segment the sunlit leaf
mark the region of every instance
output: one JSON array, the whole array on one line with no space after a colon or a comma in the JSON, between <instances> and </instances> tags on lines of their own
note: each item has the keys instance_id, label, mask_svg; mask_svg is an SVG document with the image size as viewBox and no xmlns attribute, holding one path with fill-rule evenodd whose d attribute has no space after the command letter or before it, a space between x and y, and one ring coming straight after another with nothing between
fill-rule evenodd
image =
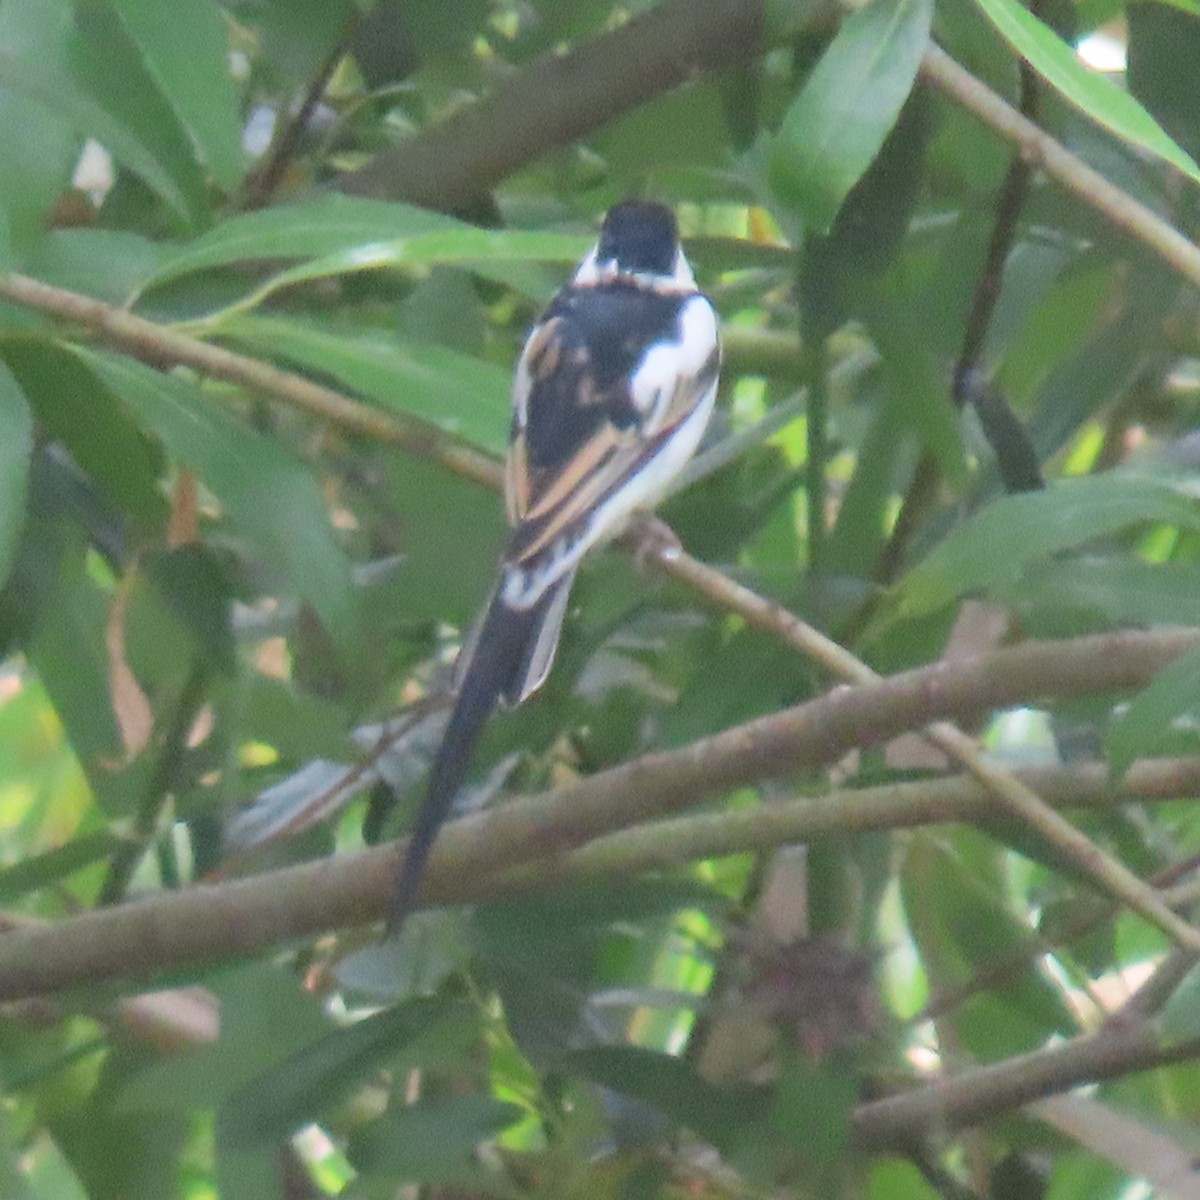
<instances>
[{"instance_id":1,"label":"sunlit leaf","mask_svg":"<svg viewBox=\"0 0 1200 1200\"><path fill-rule=\"evenodd\" d=\"M531 258L574 263L591 240L567 235L487 231L413 205L334 194L312 201L274 207L231 217L166 257L158 269L144 282L142 290L195 272L242 262L317 260L291 274L276 276L268 286L271 290L295 282L387 266L492 260L518 265Z\"/></svg>"},{"instance_id":2,"label":"sunlit leaf","mask_svg":"<svg viewBox=\"0 0 1200 1200\"><path fill-rule=\"evenodd\" d=\"M511 231L493 231L464 227L454 230L423 233L406 238L357 244L280 272L229 309L236 312L255 308L280 291L306 282L379 270L453 264L476 266L522 266L532 261L575 263L586 251L594 239L564 234Z\"/></svg>"}]
</instances>

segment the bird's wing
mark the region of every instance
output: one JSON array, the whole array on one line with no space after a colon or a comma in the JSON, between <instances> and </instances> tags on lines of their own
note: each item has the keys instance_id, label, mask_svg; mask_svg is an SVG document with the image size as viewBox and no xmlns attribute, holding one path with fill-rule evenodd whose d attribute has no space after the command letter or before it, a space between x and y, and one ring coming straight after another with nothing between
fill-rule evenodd
<instances>
[{"instance_id":1,"label":"bird's wing","mask_svg":"<svg viewBox=\"0 0 1200 1200\"><path fill-rule=\"evenodd\" d=\"M720 360L715 317L706 298L696 294L652 301L668 308L670 319L646 320L643 329L598 330L570 310L543 323L529 339L517 375L512 444L508 463L506 495L513 532L505 563L528 569L547 556L561 560L567 570L579 557L567 551L582 538L590 545L610 531L593 528L595 515L623 488L633 487L637 507L657 498L651 466L702 405L711 405ZM553 578L552 568L538 577Z\"/></svg>"}]
</instances>

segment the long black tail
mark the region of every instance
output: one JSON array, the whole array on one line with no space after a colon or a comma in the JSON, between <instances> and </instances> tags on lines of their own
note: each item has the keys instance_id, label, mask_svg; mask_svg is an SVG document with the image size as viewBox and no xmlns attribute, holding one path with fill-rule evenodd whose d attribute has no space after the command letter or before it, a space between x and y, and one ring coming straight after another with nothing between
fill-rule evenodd
<instances>
[{"instance_id":1,"label":"long black tail","mask_svg":"<svg viewBox=\"0 0 1200 1200\"><path fill-rule=\"evenodd\" d=\"M500 700L515 704L543 680L557 639L571 575L555 582L530 610L513 609L496 592L475 635L470 658L461 677L449 722L431 768L426 793L400 866L389 918L389 930L396 933L414 906L436 837L468 772L473 753L488 718Z\"/></svg>"}]
</instances>

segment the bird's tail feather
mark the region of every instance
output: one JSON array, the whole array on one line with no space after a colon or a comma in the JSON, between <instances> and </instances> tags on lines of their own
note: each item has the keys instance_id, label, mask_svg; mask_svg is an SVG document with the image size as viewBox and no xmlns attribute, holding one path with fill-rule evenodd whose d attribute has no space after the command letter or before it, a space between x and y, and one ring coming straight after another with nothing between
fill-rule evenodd
<instances>
[{"instance_id":1,"label":"bird's tail feather","mask_svg":"<svg viewBox=\"0 0 1200 1200\"><path fill-rule=\"evenodd\" d=\"M554 582L530 609L515 609L502 600L502 587L497 589L463 655L468 659L461 672L449 721L432 765L424 799L401 863L389 917L389 930L397 931L415 904L430 851L466 776L474 750L486 722L498 702L517 704L540 685L551 665L574 572Z\"/></svg>"}]
</instances>

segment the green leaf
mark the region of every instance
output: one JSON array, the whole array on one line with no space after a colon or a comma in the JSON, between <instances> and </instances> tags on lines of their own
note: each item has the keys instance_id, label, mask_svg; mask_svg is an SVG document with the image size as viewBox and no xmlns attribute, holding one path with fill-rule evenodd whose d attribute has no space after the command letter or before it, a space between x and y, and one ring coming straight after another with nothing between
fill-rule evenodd
<instances>
[{"instance_id":1,"label":"green leaf","mask_svg":"<svg viewBox=\"0 0 1200 1200\"><path fill-rule=\"evenodd\" d=\"M881 367L893 391L904 399L899 414L915 431L926 449L933 455L952 487L961 487L968 474L958 413L951 401L943 372L925 337L921 314L914 302L915 298L894 272L880 284L878 311L870 316L871 331L881 355Z\"/></svg>"},{"instance_id":2,"label":"green leaf","mask_svg":"<svg viewBox=\"0 0 1200 1200\"><path fill-rule=\"evenodd\" d=\"M384 1175L407 1180L453 1184L493 1196L496 1175L478 1162L478 1144L493 1138L524 1115L522 1108L485 1094L446 1095L390 1109L383 1119L366 1126L351 1144L347 1152L356 1170L368 1177Z\"/></svg>"},{"instance_id":3,"label":"green leaf","mask_svg":"<svg viewBox=\"0 0 1200 1200\"><path fill-rule=\"evenodd\" d=\"M1200 528L1200 517L1193 502L1168 481L1153 480L1114 471L1102 475L1064 480L1043 492L1001 498L989 505L948 536L901 581L894 598L893 614L909 618L931 613L965 593L1004 584L1017 576L1024 566L1056 552L1133 525L1154 521L1189 529Z\"/></svg>"},{"instance_id":4,"label":"green leaf","mask_svg":"<svg viewBox=\"0 0 1200 1200\"><path fill-rule=\"evenodd\" d=\"M302 988L293 976L268 959L219 971L206 982L220 1002L221 1038L214 1043L197 1045L186 1054L171 1058L157 1057L123 1086L114 1106L119 1111L179 1112L197 1108L215 1108L241 1088L251 1086L256 1077L329 1035L329 1025L316 998Z\"/></svg>"},{"instance_id":5,"label":"green leaf","mask_svg":"<svg viewBox=\"0 0 1200 1200\"><path fill-rule=\"evenodd\" d=\"M79 134L94 138L106 148L115 159L138 176L158 195L183 217L191 220L191 207L179 185L163 167L155 155L129 127L109 114L97 101L77 87L70 79L43 64L33 65L5 51L0 51L0 87L10 88L36 101L71 125Z\"/></svg>"},{"instance_id":6,"label":"green leaf","mask_svg":"<svg viewBox=\"0 0 1200 1200\"><path fill-rule=\"evenodd\" d=\"M853 1070L845 1052L834 1051L828 1058L812 1063L794 1051L785 1055L770 1120L775 1141L803 1154L806 1163L814 1162L822 1167L838 1161L845 1161L850 1131L850 1114L861 1093L862 1082Z\"/></svg>"},{"instance_id":7,"label":"green leaf","mask_svg":"<svg viewBox=\"0 0 1200 1200\"><path fill-rule=\"evenodd\" d=\"M918 1167L910 1161L897 1158L891 1158L872 1163L866 1200L938 1200L941 1194L928 1183Z\"/></svg>"},{"instance_id":8,"label":"green leaf","mask_svg":"<svg viewBox=\"0 0 1200 1200\"><path fill-rule=\"evenodd\" d=\"M468 1008L424 997L407 1001L330 1033L259 1075L224 1102L218 1118L221 1138L231 1144L277 1140L337 1103L353 1085L426 1037L435 1035L438 1027L461 1022Z\"/></svg>"},{"instance_id":9,"label":"green leaf","mask_svg":"<svg viewBox=\"0 0 1200 1200\"><path fill-rule=\"evenodd\" d=\"M903 407L906 398L900 390L892 387L876 412L860 443L855 470L839 506L836 522L827 542L824 566L830 573L869 577L885 539L888 508L894 491L897 462L906 450Z\"/></svg>"},{"instance_id":10,"label":"green leaf","mask_svg":"<svg viewBox=\"0 0 1200 1200\"><path fill-rule=\"evenodd\" d=\"M1035 17L1017 0L974 0L1004 38L1061 94L1099 124L1126 141L1172 164L1195 181L1200 182L1200 167L1162 128L1138 101L1098 73L1089 70L1066 43Z\"/></svg>"},{"instance_id":11,"label":"green leaf","mask_svg":"<svg viewBox=\"0 0 1200 1200\"><path fill-rule=\"evenodd\" d=\"M43 235L53 205L69 182L80 151L80 139L66 122L29 97L0 87L0 179L19 182L19 186L5 186L3 200L11 226L13 247L18 253ZM66 73L72 31L67 0L43 0L36 4L0 4L0 46L22 61L39 64L39 68Z\"/></svg>"},{"instance_id":12,"label":"green leaf","mask_svg":"<svg viewBox=\"0 0 1200 1200\"><path fill-rule=\"evenodd\" d=\"M323 60L344 36L356 12L354 0L284 0L279 2L254 5L255 26L267 59L275 75L281 75L290 86L297 87L307 83ZM238 16L243 19L248 14L244 5Z\"/></svg>"},{"instance_id":13,"label":"green leaf","mask_svg":"<svg viewBox=\"0 0 1200 1200\"><path fill-rule=\"evenodd\" d=\"M982 1058L1020 1053L1042 1045L1050 1035L1076 1032L1076 1021L1060 991L1038 965L1040 942L1013 910L1000 869L1003 853L975 830L963 830L943 840L920 831L907 846L900 870L901 895L908 926L925 970L947 985L962 983L994 966L998 958L1021 955L1027 965L973 993L946 1018L951 1021L965 1050Z\"/></svg>"},{"instance_id":14,"label":"green leaf","mask_svg":"<svg viewBox=\"0 0 1200 1200\"><path fill-rule=\"evenodd\" d=\"M0 1109L0 1193L12 1200L42 1200L42 1194L33 1190L26 1174L29 1168L31 1155L23 1148L15 1135L12 1125L16 1113L15 1106L11 1109L6 1106ZM75 1200L65 1186L60 1194L62 1200ZM81 1188L75 1195L83 1197Z\"/></svg>"},{"instance_id":15,"label":"green leaf","mask_svg":"<svg viewBox=\"0 0 1200 1200\"><path fill-rule=\"evenodd\" d=\"M402 515L403 530L399 548L404 557L393 581L380 586L378 600L401 620L426 622L431 619L464 625L472 620L495 576L496 557L504 538L503 504L498 497L460 479L430 463L393 455L386 462L388 494L396 512Z\"/></svg>"},{"instance_id":16,"label":"green leaf","mask_svg":"<svg viewBox=\"0 0 1200 1200\"><path fill-rule=\"evenodd\" d=\"M133 133L177 184L187 204L191 224L199 228L211 222L211 208L205 180L196 159L195 147L109 0L77 0L73 7L73 30L68 59L69 74L82 91L96 100L114 120ZM123 209L131 216L141 207L137 189L126 185L114 188L104 202L115 204L114 213Z\"/></svg>"},{"instance_id":17,"label":"green leaf","mask_svg":"<svg viewBox=\"0 0 1200 1200\"><path fill-rule=\"evenodd\" d=\"M194 273L236 263L278 259L288 261L325 255L348 248L399 236L409 236L450 227L470 228L448 217L409 205L331 194L317 200L244 213L225 220L167 256L155 272L142 282L142 290Z\"/></svg>"},{"instance_id":18,"label":"green leaf","mask_svg":"<svg viewBox=\"0 0 1200 1200\"><path fill-rule=\"evenodd\" d=\"M1158 624L1188 625L1196 621L1196 598L1200 593L1200 564L1179 562L1151 563L1128 557L1107 556L1074 560L1067 571L1055 561L1032 564L1017 579L994 588L995 595L1024 613L1053 614L1093 614L1111 624L1153 625Z\"/></svg>"},{"instance_id":19,"label":"green leaf","mask_svg":"<svg viewBox=\"0 0 1200 1200\"><path fill-rule=\"evenodd\" d=\"M575 263L595 239L563 234L500 230L496 231L463 226L452 230L439 230L402 238L356 244L276 274L243 299L211 317L221 321L227 314L255 308L279 291L302 283L378 270L460 264L478 267L522 265L538 261Z\"/></svg>"},{"instance_id":20,"label":"green leaf","mask_svg":"<svg viewBox=\"0 0 1200 1200\"><path fill-rule=\"evenodd\" d=\"M53 586L46 589L37 614L37 626L25 649L41 680L93 789L105 810L116 814L123 808L128 797L121 774L113 770L112 764L120 761L123 753L109 686L109 667L104 641L109 598L87 574L85 552L79 531L72 530L73 542L63 555Z\"/></svg>"},{"instance_id":21,"label":"green leaf","mask_svg":"<svg viewBox=\"0 0 1200 1200\"><path fill-rule=\"evenodd\" d=\"M575 262L591 240L570 235L487 231L412 205L330 194L318 200L238 215L223 222L169 256L143 284L143 290L195 272L246 261L318 259L324 264L290 282L382 266L443 261L477 261L491 256L518 263L531 256L550 261ZM502 257L496 247L508 249ZM274 281L271 288L287 284Z\"/></svg>"},{"instance_id":22,"label":"green leaf","mask_svg":"<svg viewBox=\"0 0 1200 1200\"><path fill-rule=\"evenodd\" d=\"M817 231L828 232L843 200L880 150L913 86L919 64L929 39L933 0L872 0L848 17L788 111L770 150L769 172L773 188Z\"/></svg>"},{"instance_id":23,"label":"green leaf","mask_svg":"<svg viewBox=\"0 0 1200 1200\"><path fill-rule=\"evenodd\" d=\"M1200 1037L1200 965L1192 968L1173 992L1162 1014L1162 1031L1173 1041L1187 1041Z\"/></svg>"},{"instance_id":24,"label":"green leaf","mask_svg":"<svg viewBox=\"0 0 1200 1200\"><path fill-rule=\"evenodd\" d=\"M161 257L161 248L146 237L131 232L97 228L48 230L31 248L24 261L24 271L44 282L118 304L123 303L132 288L154 270Z\"/></svg>"},{"instance_id":25,"label":"green leaf","mask_svg":"<svg viewBox=\"0 0 1200 1200\"><path fill-rule=\"evenodd\" d=\"M701 1078L692 1064L676 1057L629 1045L606 1045L571 1053L563 1065L586 1078L644 1102L721 1149L735 1145L743 1129L762 1119L769 1105L770 1093L766 1088L745 1085L733 1086L716 1086Z\"/></svg>"},{"instance_id":26,"label":"green leaf","mask_svg":"<svg viewBox=\"0 0 1200 1200\"><path fill-rule=\"evenodd\" d=\"M1114 774L1122 774L1135 759L1154 754L1169 742L1173 723L1182 718L1200 714L1200 651L1193 651L1162 670L1147 689L1137 695L1112 729L1107 742L1110 768Z\"/></svg>"},{"instance_id":27,"label":"green leaf","mask_svg":"<svg viewBox=\"0 0 1200 1200\"><path fill-rule=\"evenodd\" d=\"M22 860L12 866L0 869L0 902L9 903L27 894L63 880L85 866L109 858L121 844L121 839L115 834L106 829L76 836L62 846Z\"/></svg>"},{"instance_id":28,"label":"green leaf","mask_svg":"<svg viewBox=\"0 0 1200 1200\"><path fill-rule=\"evenodd\" d=\"M1128 63L1126 82L1132 93L1178 143L1194 157L1200 153L1200 114L1196 106L1194 68L1200 54L1200 11L1194 9L1189 13L1164 4L1137 3L1128 7Z\"/></svg>"},{"instance_id":29,"label":"green leaf","mask_svg":"<svg viewBox=\"0 0 1200 1200\"><path fill-rule=\"evenodd\" d=\"M122 356L75 346L70 348L114 394L128 405L146 427L218 497L239 529L252 541L265 560L287 578L297 594L312 605L331 637L344 647L357 624L355 599L348 561L334 537L321 493L309 472L277 444L250 429L182 378L166 375Z\"/></svg>"},{"instance_id":30,"label":"green leaf","mask_svg":"<svg viewBox=\"0 0 1200 1200\"><path fill-rule=\"evenodd\" d=\"M216 182L228 192L236 188L242 179L243 159L238 103L229 71L229 54L223 15L212 0L173 0L167 21L157 0L110 0L138 48L149 71L189 135Z\"/></svg>"},{"instance_id":31,"label":"green leaf","mask_svg":"<svg viewBox=\"0 0 1200 1200\"><path fill-rule=\"evenodd\" d=\"M26 399L16 380L6 367L0 364L0 584L7 578L16 545L24 520L30 456L33 437L32 419Z\"/></svg>"},{"instance_id":32,"label":"green leaf","mask_svg":"<svg viewBox=\"0 0 1200 1200\"><path fill-rule=\"evenodd\" d=\"M62 442L74 461L96 485L112 508L137 523L138 527L159 536L168 512L158 484L162 468L162 452L110 393L95 387L92 376L73 355L39 339L13 338L2 346L5 359L26 393L39 421L51 437Z\"/></svg>"},{"instance_id":33,"label":"green leaf","mask_svg":"<svg viewBox=\"0 0 1200 1200\"><path fill-rule=\"evenodd\" d=\"M510 418L510 373L486 362L428 343L403 342L390 333L334 333L312 324L242 315L223 324L222 331L257 352L287 359L306 369L330 375L337 382L380 404L409 413L498 456L505 452Z\"/></svg>"}]
</instances>

